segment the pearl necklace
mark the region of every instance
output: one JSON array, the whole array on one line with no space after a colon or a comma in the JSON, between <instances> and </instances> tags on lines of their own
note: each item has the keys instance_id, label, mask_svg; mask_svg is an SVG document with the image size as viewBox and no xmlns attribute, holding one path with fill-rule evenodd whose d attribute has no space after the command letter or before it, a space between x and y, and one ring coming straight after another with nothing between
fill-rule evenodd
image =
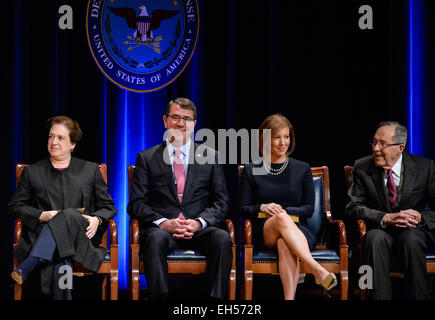
<instances>
[{"instance_id":1,"label":"pearl necklace","mask_svg":"<svg viewBox=\"0 0 435 320\"><path fill-rule=\"evenodd\" d=\"M271 175L278 175L282 173L286 168L288 164L289 160L288 156L285 161L281 167L279 169L275 169L271 168L271 164L264 160L263 161L263 165L267 173Z\"/></svg>"}]
</instances>

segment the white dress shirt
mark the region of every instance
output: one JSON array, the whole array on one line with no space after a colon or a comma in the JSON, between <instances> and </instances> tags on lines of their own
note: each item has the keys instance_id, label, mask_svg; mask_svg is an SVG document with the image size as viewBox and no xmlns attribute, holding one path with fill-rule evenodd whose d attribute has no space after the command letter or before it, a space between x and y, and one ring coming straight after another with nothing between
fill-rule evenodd
<instances>
[{"instance_id":1,"label":"white dress shirt","mask_svg":"<svg viewBox=\"0 0 435 320\"><path fill-rule=\"evenodd\" d=\"M393 172L393 179L396 186L397 188L400 184L401 172L402 165L402 161L403 155L401 155L392 168L391 168ZM388 171L385 171L384 179L384 183L385 187L387 185L388 177Z\"/></svg>"}]
</instances>

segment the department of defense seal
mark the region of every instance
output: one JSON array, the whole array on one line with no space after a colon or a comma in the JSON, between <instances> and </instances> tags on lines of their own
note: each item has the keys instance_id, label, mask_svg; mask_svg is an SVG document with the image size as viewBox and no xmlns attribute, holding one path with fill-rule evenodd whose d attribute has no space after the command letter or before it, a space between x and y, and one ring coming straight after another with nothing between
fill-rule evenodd
<instances>
[{"instance_id":1,"label":"department of defense seal","mask_svg":"<svg viewBox=\"0 0 435 320\"><path fill-rule=\"evenodd\" d=\"M108 79L124 89L136 92L150 92L161 89L171 83L181 74L188 64L195 50L199 31L199 16L197 0L89 0L86 19L87 38L91 53L98 66Z\"/></svg>"}]
</instances>

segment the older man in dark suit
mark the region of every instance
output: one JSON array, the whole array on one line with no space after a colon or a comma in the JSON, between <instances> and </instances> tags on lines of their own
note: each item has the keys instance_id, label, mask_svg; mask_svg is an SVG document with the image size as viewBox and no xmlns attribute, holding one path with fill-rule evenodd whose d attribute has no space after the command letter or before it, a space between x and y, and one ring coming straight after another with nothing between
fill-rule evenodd
<instances>
[{"instance_id":1,"label":"older man in dark suit","mask_svg":"<svg viewBox=\"0 0 435 320\"><path fill-rule=\"evenodd\" d=\"M407 139L407 128L396 122L388 121L380 123L372 141L372 155L355 161L353 175L353 183L349 191L350 200L346 209L348 215L355 219L364 219L368 229L364 250L365 262L373 268L374 299L392 299L392 287L389 273L392 251L397 255L408 283L411 299L430 299L426 268L426 256L428 247L435 245L435 161L404 152Z\"/></svg>"},{"instance_id":2,"label":"older man in dark suit","mask_svg":"<svg viewBox=\"0 0 435 320\"><path fill-rule=\"evenodd\" d=\"M222 166L218 164L216 150L194 144L189 138L196 123L196 108L193 102L185 98L178 98L169 102L163 119L167 134L167 140L161 144L138 153L131 185L131 196L127 211L131 217L140 220L141 254L144 264L145 274L151 299L165 298L168 290L168 269L166 257L171 250L180 247L197 249L207 256L209 263L207 271L210 285L209 292L211 298L225 299L232 260L232 243L229 234L219 227L229 210L226 186ZM205 158L214 160L206 162Z\"/></svg>"}]
</instances>

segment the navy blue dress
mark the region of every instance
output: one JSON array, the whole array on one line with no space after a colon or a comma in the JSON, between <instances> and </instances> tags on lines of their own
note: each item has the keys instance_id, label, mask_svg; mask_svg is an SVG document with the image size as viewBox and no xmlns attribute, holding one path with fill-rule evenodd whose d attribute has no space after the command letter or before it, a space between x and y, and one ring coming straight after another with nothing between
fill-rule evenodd
<instances>
[{"instance_id":1,"label":"navy blue dress","mask_svg":"<svg viewBox=\"0 0 435 320\"><path fill-rule=\"evenodd\" d=\"M310 250L314 250L316 243L316 236L310 230L307 224L307 219L312 216L314 208L315 197L312 174L310 166L306 163L289 157L289 163L283 172L278 175L259 175L253 174L253 168L261 168L263 163L251 163L245 166L240 179L240 211L242 217L251 220L253 227L253 244L263 246L263 229L266 218L258 218L258 213L261 205L274 202L281 205L287 212L290 215L298 216L300 221L296 224L305 236L307 240ZM283 164L271 164L272 169L279 169Z\"/></svg>"}]
</instances>

